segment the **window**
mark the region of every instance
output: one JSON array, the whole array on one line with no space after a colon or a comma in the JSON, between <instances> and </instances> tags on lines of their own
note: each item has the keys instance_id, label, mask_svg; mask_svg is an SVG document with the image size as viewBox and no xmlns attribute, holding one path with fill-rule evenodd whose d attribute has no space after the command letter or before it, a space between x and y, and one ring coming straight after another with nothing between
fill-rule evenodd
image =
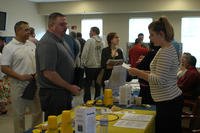
<instances>
[{"instance_id":1,"label":"window","mask_svg":"<svg viewBox=\"0 0 200 133\"><path fill-rule=\"evenodd\" d=\"M81 27L82 37L86 40L90 38L89 36L90 28L93 27L98 27L100 30L100 36L102 36L103 30L102 26L103 28L103 20L101 19L83 19L81 22Z\"/></svg>"},{"instance_id":2,"label":"window","mask_svg":"<svg viewBox=\"0 0 200 133\"><path fill-rule=\"evenodd\" d=\"M131 18L133 19L129 19L129 42L135 42L135 40L137 37L139 33L143 33L144 35L144 42L149 42L149 36L148 25L152 22L152 18Z\"/></svg>"},{"instance_id":3,"label":"window","mask_svg":"<svg viewBox=\"0 0 200 133\"><path fill-rule=\"evenodd\" d=\"M189 52L194 56L196 57L197 61L196 67L200 67L200 44L199 46L200 40L200 36L199 38L200 32L200 17L185 17L183 18L182 18L181 35L181 40L183 44L183 52Z\"/></svg>"}]
</instances>

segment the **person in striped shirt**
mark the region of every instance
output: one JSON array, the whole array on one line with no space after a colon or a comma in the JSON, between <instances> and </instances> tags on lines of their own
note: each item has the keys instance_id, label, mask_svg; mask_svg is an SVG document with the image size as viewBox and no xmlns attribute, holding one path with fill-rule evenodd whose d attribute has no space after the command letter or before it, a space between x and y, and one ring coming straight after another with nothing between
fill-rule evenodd
<instances>
[{"instance_id":1,"label":"person in striped shirt","mask_svg":"<svg viewBox=\"0 0 200 133\"><path fill-rule=\"evenodd\" d=\"M174 39L174 31L172 26L166 17L160 17L158 20L154 21L149 25L150 39L155 45L161 47L155 56L150 65L150 71L146 71L140 70L136 68L131 68L128 70L130 74L134 75L145 80L149 82L150 88L151 93L152 97L156 104L156 120L155 125L156 129L156 133L169 133L171 130L175 133L181 133L181 117L183 105L183 100L182 91L178 87L176 83L178 78L176 76L177 72L179 63L178 62L178 57L175 49L170 42Z\"/></svg>"}]
</instances>

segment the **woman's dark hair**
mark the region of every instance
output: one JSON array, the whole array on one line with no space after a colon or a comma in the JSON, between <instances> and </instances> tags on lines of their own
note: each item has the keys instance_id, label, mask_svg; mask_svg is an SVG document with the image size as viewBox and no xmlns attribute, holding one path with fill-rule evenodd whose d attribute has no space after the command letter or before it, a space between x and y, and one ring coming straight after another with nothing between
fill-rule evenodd
<instances>
[{"instance_id":1,"label":"woman's dark hair","mask_svg":"<svg viewBox=\"0 0 200 133\"><path fill-rule=\"evenodd\" d=\"M114 38L117 33L113 32L109 33L107 36L107 41L109 47L111 44L112 39Z\"/></svg>"},{"instance_id":2,"label":"woman's dark hair","mask_svg":"<svg viewBox=\"0 0 200 133\"><path fill-rule=\"evenodd\" d=\"M161 32L161 30L164 34L165 38L166 41L171 42L174 38L174 30L172 26L169 22L167 18L168 17L161 17L157 20L152 22L148 27L149 30L152 30L156 32L157 33Z\"/></svg>"},{"instance_id":3,"label":"woman's dark hair","mask_svg":"<svg viewBox=\"0 0 200 133\"><path fill-rule=\"evenodd\" d=\"M188 62L191 66L195 67L196 65L197 60L196 59L194 56L190 56Z\"/></svg>"},{"instance_id":4,"label":"woman's dark hair","mask_svg":"<svg viewBox=\"0 0 200 133\"><path fill-rule=\"evenodd\" d=\"M196 65L197 60L196 60L195 56L191 55L192 54L185 52L187 53L183 53L184 55L184 57L189 65L195 67Z\"/></svg>"}]
</instances>

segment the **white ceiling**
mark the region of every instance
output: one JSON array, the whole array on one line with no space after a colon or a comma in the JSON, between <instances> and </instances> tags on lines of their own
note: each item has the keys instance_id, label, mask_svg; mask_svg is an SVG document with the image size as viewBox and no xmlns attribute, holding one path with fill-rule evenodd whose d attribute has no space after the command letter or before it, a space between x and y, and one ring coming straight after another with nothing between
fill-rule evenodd
<instances>
[{"instance_id":1,"label":"white ceiling","mask_svg":"<svg viewBox=\"0 0 200 133\"><path fill-rule=\"evenodd\" d=\"M32 2L42 3L42 2L63 2L63 1L81 1L81 0L28 0ZM83 1L83 0L82 1Z\"/></svg>"}]
</instances>

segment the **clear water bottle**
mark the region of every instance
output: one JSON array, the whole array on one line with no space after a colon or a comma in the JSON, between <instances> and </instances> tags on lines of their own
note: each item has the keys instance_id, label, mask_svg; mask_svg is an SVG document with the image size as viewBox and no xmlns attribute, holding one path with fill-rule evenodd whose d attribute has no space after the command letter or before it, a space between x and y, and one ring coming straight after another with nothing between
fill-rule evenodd
<instances>
[{"instance_id":1,"label":"clear water bottle","mask_svg":"<svg viewBox=\"0 0 200 133\"><path fill-rule=\"evenodd\" d=\"M107 114L103 114L101 118L100 119L100 133L108 133L108 115Z\"/></svg>"}]
</instances>

